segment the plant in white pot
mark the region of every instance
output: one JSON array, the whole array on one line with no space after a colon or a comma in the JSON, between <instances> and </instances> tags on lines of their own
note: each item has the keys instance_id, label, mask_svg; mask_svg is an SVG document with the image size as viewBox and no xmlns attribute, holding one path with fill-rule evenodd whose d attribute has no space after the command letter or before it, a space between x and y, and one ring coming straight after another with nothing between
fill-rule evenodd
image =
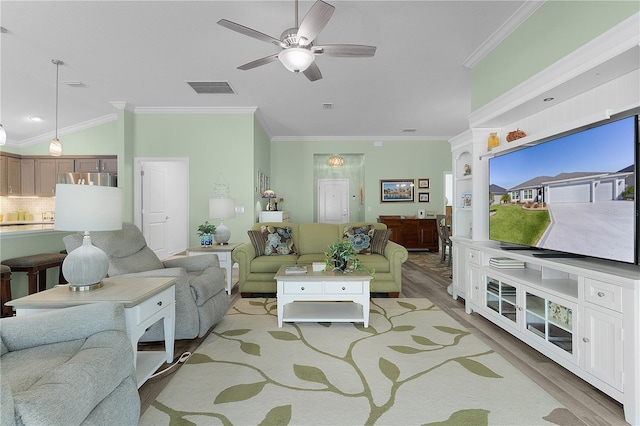
<instances>
[{"instance_id":1,"label":"plant in white pot","mask_svg":"<svg viewBox=\"0 0 640 426\"><path fill-rule=\"evenodd\" d=\"M216 232L216 228L215 225L211 224L207 221L206 221L198 226L197 232L200 237L201 242L201 246L208 247L213 245L213 236Z\"/></svg>"}]
</instances>

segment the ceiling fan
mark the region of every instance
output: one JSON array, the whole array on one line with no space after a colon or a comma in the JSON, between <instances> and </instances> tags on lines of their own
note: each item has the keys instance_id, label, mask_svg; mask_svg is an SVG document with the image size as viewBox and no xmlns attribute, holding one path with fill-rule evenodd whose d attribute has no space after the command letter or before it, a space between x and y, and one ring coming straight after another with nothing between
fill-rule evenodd
<instances>
[{"instance_id":1,"label":"ceiling fan","mask_svg":"<svg viewBox=\"0 0 640 426\"><path fill-rule=\"evenodd\" d=\"M311 81L321 80L322 75L314 60L317 55L340 57L374 57L376 46L346 44L314 45L314 41L318 35L324 28L333 14L335 7L321 0L316 1L298 26L298 0L295 0L295 27L286 29L278 39L242 25L222 18L218 24L241 34L274 44L282 49L279 53L259 59L237 67L241 70L248 70L279 60L288 70L296 73L301 72Z\"/></svg>"}]
</instances>

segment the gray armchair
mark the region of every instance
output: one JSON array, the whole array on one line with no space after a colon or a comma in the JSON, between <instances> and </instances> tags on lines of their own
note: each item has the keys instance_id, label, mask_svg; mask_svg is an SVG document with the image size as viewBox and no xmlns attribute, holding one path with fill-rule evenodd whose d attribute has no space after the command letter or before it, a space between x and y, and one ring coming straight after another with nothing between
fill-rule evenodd
<instances>
[{"instance_id":1,"label":"gray armchair","mask_svg":"<svg viewBox=\"0 0 640 426\"><path fill-rule=\"evenodd\" d=\"M1 352L0 361L0 425L71 425L90 424L137 425L140 412L140 401L137 387L131 342L126 333L125 315L122 303L104 303L77 306L30 315L4 318L0 319Z\"/></svg>"},{"instance_id":2,"label":"gray armchair","mask_svg":"<svg viewBox=\"0 0 640 426\"><path fill-rule=\"evenodd\" d=\"M109 258L108 277L177 277L176 290L176 308L175 339L191 339L204 336L224 315L228 308L229 300L225 290L224 274L220 268L217 255L211 254L176 258L161 262L154 252L147 246L144 236L133 223L124 222L122 230L97 232L91 233L92 244L106 252ZM161 321L148 329L139 341L160 341L164 339L164 331ZM81 234L72 234L63 238L68 253L80 246L83 238Z\"/></svg>"}]
</instances>

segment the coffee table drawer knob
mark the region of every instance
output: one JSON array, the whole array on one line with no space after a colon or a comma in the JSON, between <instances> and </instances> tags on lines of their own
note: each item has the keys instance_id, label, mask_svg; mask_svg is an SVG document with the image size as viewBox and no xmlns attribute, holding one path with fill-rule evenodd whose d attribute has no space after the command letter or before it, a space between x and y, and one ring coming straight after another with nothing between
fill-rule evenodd
<instances>
[{"instance_id":1,"label":"coffee table drawer knob","mask_svg":"<svg viewBox=\"0 0 640 426\"><path fill-rule=\"evenodd\" d=\"M305 289L304 285L302 288L301 286L301 291L304 291Z\"/></svg>"},{"instance_id":2,"label":"coffee table drawer knob","mask_svg":"<svg viewBox=\"0 0 640 426\"><path fill-rule=\"evenodd\" d=\"M342 289L343 291L346 290L346 287L343 286Z\"/></svg>"}]
</instances>

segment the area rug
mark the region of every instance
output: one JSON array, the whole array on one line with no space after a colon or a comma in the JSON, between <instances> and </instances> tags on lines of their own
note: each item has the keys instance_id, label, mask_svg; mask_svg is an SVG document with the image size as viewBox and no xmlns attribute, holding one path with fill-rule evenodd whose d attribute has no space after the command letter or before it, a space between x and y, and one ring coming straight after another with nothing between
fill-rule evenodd
<instances>
[{"instance_id":1,"label":"area rug","mask_svg":"<svg viewBox=\"0 0 640 426\"><path fill-rule=\"evenodd\" d=\"M141 417L140 425L469 425L507 425L576 424L581 423L553 398L428 300L413 299L371 299L370 325L343 323L286 323L278 329L275 299L240 299L180 370Z\"/></svg>"}]
</instances>

